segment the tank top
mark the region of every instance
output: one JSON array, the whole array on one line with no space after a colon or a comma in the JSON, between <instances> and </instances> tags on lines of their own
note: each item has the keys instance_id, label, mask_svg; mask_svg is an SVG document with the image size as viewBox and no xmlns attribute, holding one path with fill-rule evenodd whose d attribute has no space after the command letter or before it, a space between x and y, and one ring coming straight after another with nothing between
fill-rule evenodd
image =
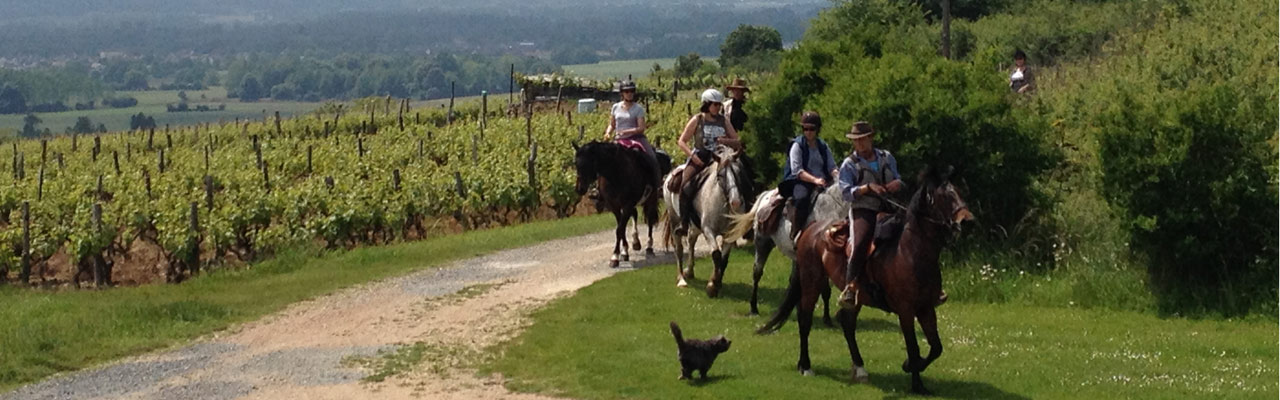
<instances>
[{"instance_id":1,"label":"tank top","mask_svg":"<svg viewBox=\"0 0 1280 400\"><path fill-rule=\"evenodd\" d=\"M701 114L699 114L699 128L695 133L695 145L700 149L714 152L718 147L717 139L727 136L727 131L725 127L725 119L722 115L711 119L707 119Z\"/></svg>"}]
</instances>

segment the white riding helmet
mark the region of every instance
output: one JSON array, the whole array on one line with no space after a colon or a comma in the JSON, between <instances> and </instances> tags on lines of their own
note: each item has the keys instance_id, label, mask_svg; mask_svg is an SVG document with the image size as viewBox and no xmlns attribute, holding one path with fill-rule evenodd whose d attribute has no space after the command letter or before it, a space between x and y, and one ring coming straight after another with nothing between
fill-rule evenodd
<instances>
[{"instance_id":1,"label":"white riding helmet","mask_svg":"<svg viewBox=\"0 0 1280 400\"><path fill-rule=\"evenodd\" d=\"M714 89L706 89L701 95L701 101L705 103L706 102L723 103L724 99L723 95L718 90Z\"/></svg>"}]
</instances>

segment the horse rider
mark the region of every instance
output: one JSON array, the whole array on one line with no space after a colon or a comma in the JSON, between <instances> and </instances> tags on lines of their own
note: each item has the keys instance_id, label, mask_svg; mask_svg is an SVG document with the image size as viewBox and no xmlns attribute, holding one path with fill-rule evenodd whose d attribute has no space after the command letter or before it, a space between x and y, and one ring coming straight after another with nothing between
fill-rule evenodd
<instances>
[{"instance_id":1,"label":"horse rider","mask_svg":"<svg viewBox=\"0 0 1280 400\"><path fill-rule=\"evenodd\" d=\"M845 136L853 141L854 152L844 159L839 171L839 180L842 197L851 204L849 213L850 239L853 249L846 268L846 285L838 301L841 307L851 308L858 303L854 283L865 271L878 213L887 209L883 196L901 191L905 186L900 176L895 158L886 150L875 148L873 142L874 130L869 122L857 121Z\"/></svg>"},{"instance_id":2,"label":"horse rider","mask_svg":"<svg viewBox=\"0 0 1280 400\"><path fill-rule=\"evenodd\" d=\"M735 131L742 135L749 117L745 110L746 96L750 91L746 81L741 78L736 78L726 87L729 97L724 103L724 112ZM755 178L754 161L745 153L741 153L738 158L743 176L750 177L750 185L745 187L748 199L754 199L755 189Z\"/></svg>"},{"instance_id":3,"label":"horse rider","mask_svg":"<svg viewBox=\"0 0 1280 400\"><path fill-rule=\"evenodd\" d=\"M694 178L708 164L714 161L716 150L721 146L727 146L739 150L741 146L738 133L723 114L723 96L717 89L707 89L701 95L702 102L699 113L691 117L678 140L678 145L688 158L679 181L673 182L674 188L668 188L673 191L679 190L681 225L675 232L679 235L684 235L693 218L694 210L693 203L699 189Z\"/></svg>"},{"instance_id":4,"label":"horse rider","mask_svg":"<svg viewBox=\"0 0 1280 400\"><path fill-rule=\"evenodd\" d=\"M620 89L622 100L611 106L609 122L604 134L605 140L613 140L621 144L639 143L647 157L652 171L649 185L655 189L660 188L661 176L655 150L649 142L645 133L647 127L645 122L646 110L642 105L635 101L636 93L636 84L630 80L625 80L620 83Z\"/></svg>"},{"instance_id":5,"label":"horse rider","mask_svg":"<svg viewBox=\"0 0 1280 400\"><path fill-rule=\"evenodd\" d=\"M801 117L801 126L802 134L793 139L788 152L787 163L784 177L778 188L781 197L794 199L794 211L790 234L794 239L801 232L813 209L817 191L824 189L832 183L838 174L829 146L817 136L823 124L820 115L814 111L805 111Z\"/></svg>"}]
</instances>

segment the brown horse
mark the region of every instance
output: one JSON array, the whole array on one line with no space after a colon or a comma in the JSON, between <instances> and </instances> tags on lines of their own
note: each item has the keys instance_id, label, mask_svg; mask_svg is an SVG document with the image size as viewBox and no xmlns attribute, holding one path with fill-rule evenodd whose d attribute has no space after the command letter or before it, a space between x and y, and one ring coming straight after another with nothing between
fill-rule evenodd
<instances>
[{"instance_id":1,"label":"brown horse","mask_svg":"<svg viewBox=\"0 0 1280 400\"><path fill-rule=\"evenodd\" d=\"M836 316L842 327L852 359L852 381L867 382L868 378L856 340L856 320L862 305L874 305L898 315L907 350L907 357L902 366L903 371L912 374L912 390L917 393L928 394L919 375L942 354L942 344L938 335L935 308L942 290L942 281L938 262L940 253L948 238L958 232L962 222L972 220L973 216L965 203L948 180L951 171L939 174L931 168L921 174L921 185L906 208L905 228L896 241L876 243L882 248L873 249L864 276L883 287L884 299L872 299L869 290L858 290L858 305L851 309L841 309ZM802 232L797 245L797 260L784 301L768 323L759 329L759 333L775 332L786 320L793 308L799 307L800 353L798 368L804 375L812 375L808 347L808 337L818 296L828 279L838 287L844 287L847 255L850 250L848 221L812 225ZM918 320L930 346L929 354L921 359L914 324Z\"/></svg>"}]
</instances>

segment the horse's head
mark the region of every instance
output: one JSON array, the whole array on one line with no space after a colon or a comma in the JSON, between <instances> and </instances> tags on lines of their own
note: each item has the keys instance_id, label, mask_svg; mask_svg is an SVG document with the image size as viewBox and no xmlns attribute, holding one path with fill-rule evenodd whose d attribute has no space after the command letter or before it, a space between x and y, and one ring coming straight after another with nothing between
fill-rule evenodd
<instances>
[{"instance_id":1,"label":"horse's head","mask_svg":"<svg viewBox=\"0 0 1280 400\"><path fill-rule=\"evenodd\" d=\"M912 210L928 221L942 225L953 232L959 232L963 222L975 220L975 216L971 212L963 199L949 180L955 168L948 167L941 169L930 166L920 174L919 181L923 183L919 193L913 201Z\"/></svg>"},{"instance_id":2,"label":"horse's head","mask_svg":"<svg viewBox=\"0 0 1280 400\"><path fill-rule=\"evenodd\" d=\"M580 196L585 195L590 185L597 180L599 174L597 163L600 158L600 153L603 149L600 143L594 141L580 147L574 142L575 156L574 162L577 175L575 190Z\"/></svg>"},{"instance_id":3,"label":"horse's head","mask_svg":"<svg viewBox=\"0 0 1280 400\"><path fill-rule=\"evenodd\" d=\"M731 212L736 213L740 213L745 212L744 207L744 196L742 188L742 165L739 159L739 153L730 148L722 146L717 152L718 162L718 166L716 179L723 185Z\"/></svg>"}]
</instances>

